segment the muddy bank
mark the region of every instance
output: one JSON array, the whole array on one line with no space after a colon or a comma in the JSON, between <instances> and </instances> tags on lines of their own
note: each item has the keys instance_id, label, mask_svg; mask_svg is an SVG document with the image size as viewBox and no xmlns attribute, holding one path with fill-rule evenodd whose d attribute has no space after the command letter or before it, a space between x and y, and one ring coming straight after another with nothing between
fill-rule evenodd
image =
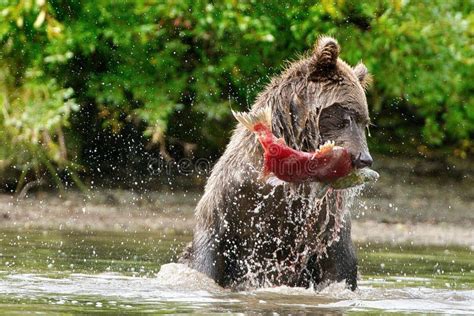
<instances>
[{"instance_id":1,"label":"muddy bank","mask_svg":"<svg viewBox=\"0 0 474 316\"><path fill-rule=\"evenodd\" d=\"M467 228L474 223L474 162L464 161L454 163L434 161L433 162L417 159L396 159L377 156L375 160L374 169L380 172L380 179L376 184L367 188L363 193L359 203L354 206L353 215L363 220L374 220L379 222L396 223L447 223L460 225Z\"/></svg>"},{"instance_id":2,"label":"muddy bank","mask_svg":"<svg viewBox=\"0 0 474 316\"><path fill-rule=\"evenodd\" d=\"M352 208L352 215L354 219L353 234L356 241L367 242L384 242L393 243L412 242L416 244L456 244L474 247L474 234L472 228L474 221L474 183L472 173L473 168L469 165L459 168L450 176L450 170L430 172L430 164L417 165L418 161L386 159L378 156L374 168L381 173L380 180L373 186L365 189L360 197ZM155 191L140 193L124 190L97 190L88 194L72 191L61 194L50 192L32 192L19 201L9 194L0 195L0 228L34 229L95 230L109 230L142 231L163 230L191 232L194 224L193 211L202 193L201 189L190 190L186 192L162 188L159 192Z\"/></svg>"}]
</instances>

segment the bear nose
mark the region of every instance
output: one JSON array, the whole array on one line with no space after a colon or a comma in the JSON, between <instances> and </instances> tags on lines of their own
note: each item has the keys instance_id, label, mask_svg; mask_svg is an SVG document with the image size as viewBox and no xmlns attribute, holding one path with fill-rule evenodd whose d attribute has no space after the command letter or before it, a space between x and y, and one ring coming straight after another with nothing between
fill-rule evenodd
<instances>
[{"instance_id":1,"label":"bear nose","mask_svg":"<svg viewBox=\"0 0 474 316\"><path fill-rule=\"evenodd\" d=\"M368 153L359 153L359 154L354 160L353 158L353 163L356 168L360 168L369 167L373 164L373 160L370 154Z\"/></svg>"}]
</instances>

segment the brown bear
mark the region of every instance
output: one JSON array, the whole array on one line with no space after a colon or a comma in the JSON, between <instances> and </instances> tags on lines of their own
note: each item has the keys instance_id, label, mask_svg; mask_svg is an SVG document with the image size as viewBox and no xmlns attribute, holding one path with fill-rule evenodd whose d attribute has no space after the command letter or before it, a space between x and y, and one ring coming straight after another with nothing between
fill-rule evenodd
<instances>
[{"instance_id":1,"label":"brown bear","mask_svg":"<svg viewBox=\"0 0 474 316\"><path fill-rule=\"evenodd\" d=\"M224 153L214 167L206 185L204 194L196 208L196 224L193 241L183 259L195 269L206 274L222 286L237 289L241 288L284 285L310 287L324 282L345 280L353 290L357 285L357 261L351 237L351 228L349 208L352 195L351 190L329 190L323 198L316 196L315 192L322 186L318 183L288 184L273 186L262 181L261 176L263 153L255 135L247 130L243 125L238 124ZM354 167L361 168L372 164L366 141L365 130L369 123L369 117L365 91L369 76L366 67L361 63L353 68L338 58L340 49L336 40L330 37L320 37L311 53L297 61L290 64L282 74L274 78L256 100L251 111L270 106L272 110L272 128L275 136L283 138L288 145L298 150L314 151L328 139L348 149L352 157Z\"/></svg>"}]
</instances>

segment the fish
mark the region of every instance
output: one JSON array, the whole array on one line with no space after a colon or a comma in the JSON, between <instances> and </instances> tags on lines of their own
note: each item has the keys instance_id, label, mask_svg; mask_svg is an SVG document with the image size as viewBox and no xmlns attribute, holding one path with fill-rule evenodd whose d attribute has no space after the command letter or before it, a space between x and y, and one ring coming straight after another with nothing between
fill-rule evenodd
<instances>
[{"instance_id":1,"label":"fish","mask_svg":"<svg viewBox=\"0 0 474 316\"><path fill-rule=\"evenodd\" d=\"M356 169L346 176L338 179L335 181L330 183L330 187L336 190L340 190L358 186L365 185L364 184L376 182L380 177L379 173L367 167L365 167L360 169Z\"/></svg>"},{"instance_id":2,"label":"fish","mask_svg":"<svg viewBox=\"0 0 474 316\"><path fill-rule=\"evenodd\" d=\"M277 138L272 131L272 115L271 108L267 107L263 107L252 112L238 112L231 110L234 117L251 132L255 133L264 151L263 162L262 179L272 185L277 185L285 183L319 182L324 183L330 183L347 176L354 170L352 160L348 150L340 146L336 146L334 142L327 141L314 152L299 151L288 146L285 142L283 138Z\"/></svg>"}]
</instances>

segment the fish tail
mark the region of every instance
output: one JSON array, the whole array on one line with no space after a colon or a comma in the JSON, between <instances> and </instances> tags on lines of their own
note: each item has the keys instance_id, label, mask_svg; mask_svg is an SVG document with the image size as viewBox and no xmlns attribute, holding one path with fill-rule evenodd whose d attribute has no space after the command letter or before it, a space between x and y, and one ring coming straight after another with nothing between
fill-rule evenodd
<instances>
[{"instance_id":1,"label":"fish tail","mask_svg":"<svg viewBox=\"0 0 474 316\"><path fill-rule=\"evenodd\" d=\"M255 126L260 123L268 127L271 131L271 125L272 117L271 108L267 106L256 110L256 111L248 113L244 112L236 112L232 110L232 112L235 118L248 129L251 131L256 131Z\"/></svg>"}]
</instances>

